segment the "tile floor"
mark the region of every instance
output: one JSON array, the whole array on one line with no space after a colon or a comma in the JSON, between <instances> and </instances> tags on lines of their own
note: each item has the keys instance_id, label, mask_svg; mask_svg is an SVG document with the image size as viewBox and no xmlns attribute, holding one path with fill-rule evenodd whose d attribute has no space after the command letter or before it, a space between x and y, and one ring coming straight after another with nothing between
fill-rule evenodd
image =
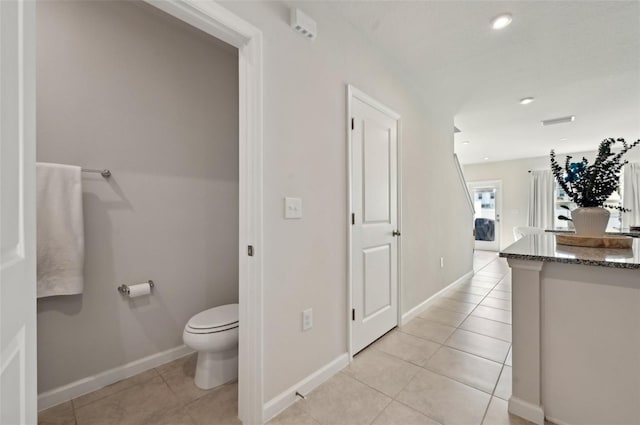
<instances>
[{"instance_id":1,"label":"tile floor","mask_svg":"<svg viewBox=\"0 0 640 425\"><path fill-rule=\"evenodd\" d=\"M90 393L39 413L38 425L240 425L237 415L237 384L233 383L207 391L201 390L193 384L196 356L193 354Z\"/></svg>"},{"instance_id":2,"label":"tile floor","mask_svg":"<svg viewBox=\"0 0 640 425\"><path fill-rule=\"evenodd\" d=\"M494 253L477 251L474 257L474 276L442 295L425 311L406 325L390 332L355 357L352 364L272 420L269 425L447 425L451 424L470 425L523 425L527 422L507 413L507 401L511 392L511 304L510 300L511 280L507 264ZM193 383L195 356L191 355L39 413L39 425L147 424L152 425L234 425L240 423L237 417L237 384L230 384L208 391L199 390Z\"/></svg>"}]
</instances>

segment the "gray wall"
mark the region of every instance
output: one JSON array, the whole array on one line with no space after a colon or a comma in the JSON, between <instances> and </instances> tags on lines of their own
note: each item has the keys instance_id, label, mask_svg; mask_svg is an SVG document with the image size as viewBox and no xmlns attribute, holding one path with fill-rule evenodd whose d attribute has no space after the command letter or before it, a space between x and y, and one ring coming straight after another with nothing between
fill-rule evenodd
<instances>
[{"instance_id":1,"label":"gray wall","mask_svg":"<svg viewBox=\"0 0 640 425\"><path fill-rule=\"evenodd\" d=\"M238 157L238 77L236 50L140 2L44 2L37 5L37 114L38 160L110 169L114 176L108 181L97 175L84 175L84 191L86 254L84 294L46 298L38 300L38 379L41 392L182 344L182 329L191 315L216 305L237 302ZM153 279L158 285L153 296L132 301L122 298L115 288L120 284L137 282Z\"/></svg>"},{"instance_id":2,"label":"gray wall","mask_svg":"<svg viewBox=\"0 0 640 425\"><path fill-rule=\"evenodd\" d=\"M550 169L550 160L548 156L538 157L478 164L470 164L463 166L465 177L468 182L492 180L502 180L502 217L501 221L502 229L500 245L502 250L514 243L513 228L528 225L529 175L528 170L539 170ZM573 161L578 161L583 157L593 160L598 152L589 150L588 152L558 153L557 157L560 163L564 165L564 159L567 154L573 156ZM625 156L628 161L640 161L640 147L636 147ZM599 142L595 141L593 147L597 147Z\"/></svg>"},{"instance_id":3,"label":"gray wall","mask_svg":"<svg viewBox=\"0 0 640 425\"><path fill-rule=\"evenodd\" d=\"M346 84L350 83L402 114L402 175L404 183L402 222L402 259L403 311L409 310L472 268L472 218L453 160L453 111L443 106L446 94L435 91L438 82L434 81L433 97L425 100L419 98L402 73L393 68L393 63L381 55L349 24L343 21L328 2L303 2L296 4L318 22L319 37L311 43L289 28L289 8L280 2L224 2L225 6L260 29L264 36L264 264L265 400L269 400L347 351L347 233L349 213L347 199ZM303 200L304 217L300 220L283 220L283 200L284 196L300 196ZM302 333L300 319L305 308L313 308L314 327ZM440 256L445 256L445 268L440 270Z\"/></svg>"}]
</instances>

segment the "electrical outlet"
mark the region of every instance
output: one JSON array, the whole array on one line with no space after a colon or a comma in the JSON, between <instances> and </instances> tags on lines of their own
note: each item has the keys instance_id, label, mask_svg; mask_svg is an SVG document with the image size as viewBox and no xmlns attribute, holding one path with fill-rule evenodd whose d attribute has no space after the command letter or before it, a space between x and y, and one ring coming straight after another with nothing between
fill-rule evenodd
<instances>
[{"instance_id":1,"label":"electrical outlet","mask_svg":"<svg viewBox=\"0 0 640 425\"><path fill-rule=\"evenodd\" d=\"M443 268L444 268L444 257L440 257L440 267Z\"/></svg>"},{"instance_id":2,"label":"electrical outlet","mask_svg":"<svg viewBox=\"0 0 640 425\"><path fill-rule=\"evenodd\" d=\"M311 309L307 309L302 312L302 330L305 331L311 329L313 325L312 309L310 308Z\"/></svg>"}]
</instances>

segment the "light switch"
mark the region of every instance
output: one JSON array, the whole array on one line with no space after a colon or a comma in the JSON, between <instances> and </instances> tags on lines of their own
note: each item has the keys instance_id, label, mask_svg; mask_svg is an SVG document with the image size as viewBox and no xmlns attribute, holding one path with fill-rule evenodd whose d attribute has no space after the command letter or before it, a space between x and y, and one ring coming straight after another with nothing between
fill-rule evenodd
<instances>
[{"instance_id":1,"label":"light switch","mask_svg":"<svg viewBox=\"0 0 640 425\"><path fill-rule=\"evenodd\" d=\"M302 218L302 199L300 198L285 197L285 219L297 219Z\"/></svg>"}]
</instances>

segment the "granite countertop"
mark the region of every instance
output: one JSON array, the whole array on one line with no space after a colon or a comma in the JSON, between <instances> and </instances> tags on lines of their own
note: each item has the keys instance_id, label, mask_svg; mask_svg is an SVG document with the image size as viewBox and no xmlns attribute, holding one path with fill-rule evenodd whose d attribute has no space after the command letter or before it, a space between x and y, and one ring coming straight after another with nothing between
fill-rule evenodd
<instances>
[{"instance_id":1,"label":"granite countertop","mask_svg":"<svg viewBox=\"0 0 640 425\"><path fill-rule=\"evenodd\" d=\"M607 232L607 235L617 236L621 236L640 237L640 231L633 231L629 229L621 229L623 230ZM575 230L561 229L555 228L553 229L546 229L545 232L558 233L575 233Z\"/></svg>"},{"instance_id":2,"label":"granite countertop","mask_svg":"<svg viewBox=\"0 0 640 425\"><path fill-rule=\"evenodd\" d=\"M501 257L524 260L588 265L606 267L632 269L640 269L640 238L633 238L633 249L592 248L561 245L556 244L555 234L550 233L525 236L499 253Z\"/></svg>"}]
</instances>

